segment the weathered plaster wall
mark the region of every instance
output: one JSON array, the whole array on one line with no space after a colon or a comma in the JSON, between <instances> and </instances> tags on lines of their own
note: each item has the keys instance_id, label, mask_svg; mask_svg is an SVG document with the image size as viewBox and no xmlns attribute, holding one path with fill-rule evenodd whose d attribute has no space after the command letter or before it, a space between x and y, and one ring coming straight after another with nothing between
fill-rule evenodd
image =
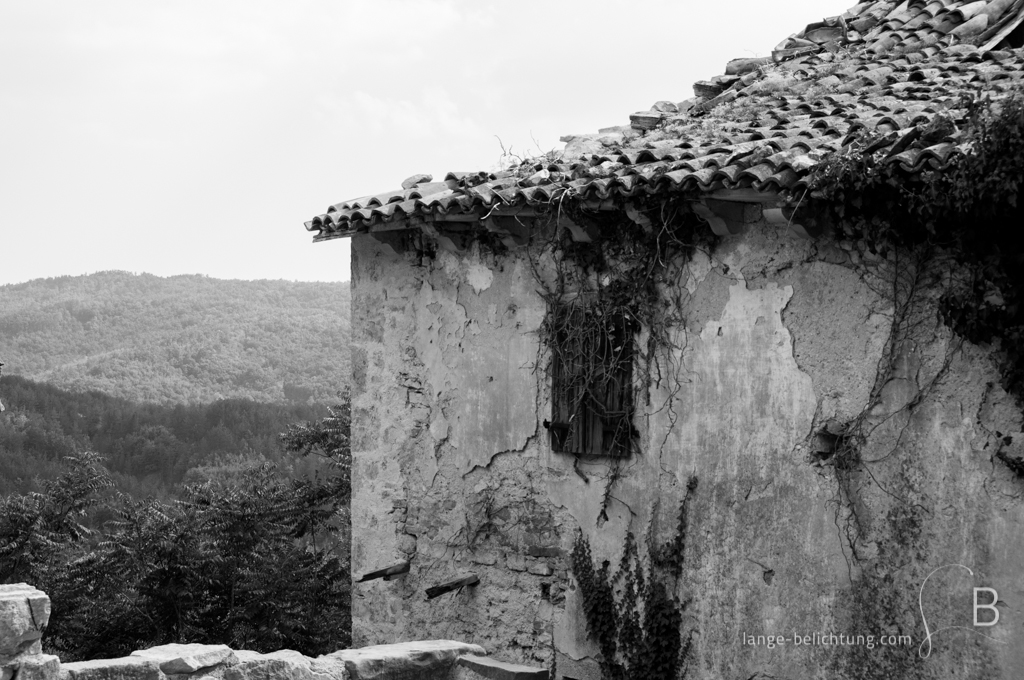
<instances>
[{"instance_id":1,"label":"weathered plaster wall","mask_svg":"<svg viewBox=\"0 0 1024 680\"><path fill-rule=\"evenodd\" d=\"M523 262L499 262L477 251L462 259L441 251L434 260L421 260L408 236L393 236L383 241L359 238L354 244L354 358L353 575L412 558L411 573L394 580L354 585L355 645L439 636L474 640L508 661L547 663L553 657L552 629L567 578L562 545L568 516L548 501L538 439L537 337L534 333L545 313ZM479 574L480 584L427 603L423 590L469 573Z\"/></svg>"},{"instance_id":2,"label":"weathered plaster wall","mask_svg":"<svg viewBox=\"0 0 1024 680\"><path fill-rule=\"evenodd\" d=\"M636 419L642 444L613 487L606 521L599 521L608 461L580 462L551 451L540 421L549 415L547 384L536 332L545 312L531 269L520 251L498 258L477 248L456 256L441 249L433 258L421 254L418 234L396 233L354 239L354 368L353 573L357 575L412 558L411 572L392 581L354 585L354 644L443 637L466 639L509 661L556 665L559 677L597 677L596 648L587 638L579 594L568 573L566 555L578 527L588 536L596 558L618 563L626 531L666 533L691 473L701 478L690 516L682 597L693 597L686 624L697 630L690 678L1020 677L1024 670L1024 603L1021 483L991 457L998 446L1024 446L1019 413L1001 389L986 350L959 344L938 322L932 297L918 297L919 313L890 361L884 361L895 317L890 262L855 267L849 251L760 225L694 260L679 273L687 323L674 334L679 350L661 358L664 379ZM995 642L959 629L933 637L931 657L917 656L924 634L917 592L932 569L955 563L971 567L941 569L921 594L930 629L970 623L972 586L990 586L1000 593L1001 624L984 630ZM787 635L911 633L914 645L896 650L811 645L776 647L742 645L742 635ZM837 477L834 463L821 455L821 434L861 416L865 424L864 465ZM480 575L480 585L427 602L423 589L469 573Z\"/></svg>"}]
</instances>

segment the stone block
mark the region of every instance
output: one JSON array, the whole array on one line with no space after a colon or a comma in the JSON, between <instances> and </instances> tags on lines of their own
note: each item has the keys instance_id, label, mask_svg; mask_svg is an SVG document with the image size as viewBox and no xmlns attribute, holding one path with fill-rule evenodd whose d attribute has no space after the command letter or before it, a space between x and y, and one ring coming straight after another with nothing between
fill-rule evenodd
<instances>
[{"instance_id":1,"label":"stone block","mask_svg":"<svg viewBox=\"0 0 1024 680\"><path fill-rule=\"evenodd\" d=\"M342 660L351 680L413 680L446 680L459 657L468 654L487 655L481 646L449 640L428 640L371 646L335 652L327 656Z\"/></svg>"},{"instance_id":2,"label":"stone block","mask_svg":"<svg viewBox=\"0 0 1024 680\"><path fill-rule=\"evenodd\" d=\"M249 651L237 651L238 663L224 670L224 680L349 680L343 663L339 660L328 656L323 656L313 659L292 650L282 650L268 654L260 654Z\"/></svg>"},{"instance_id":3,"label":"stone block","mask_svg":"<svg viewBox=\"0 0 1024 680\"><path fill-rule=\"evenodd\" d=\"M61 664L60 675L60 680L163 680L164 677L156 660L140 657L130 656L119 658L94 660Z\"/></svg>"},{"instance_id":4,"label":"stone block","mask_svg":"<svg viewBox=\"0 0 1024 680\"><path fill-rule=\"evenodd\" d=\"M487 551L483 552L475 553L470 556L470 560L474 563L480 565L491 566L497 563L497 557L494 553Z\"/></svg>"},{"instance_id":5,"label":"stone block","mask_svg":"<svg viewBox=\"0 0 1024 680\"><path fill-rule=\"evenodd\" d=\"M184 674L193 673L201 669L217 665L233 665L239 662L233 651L225 645L209 645L192 643L190 644L167 644L133 652L130 656L151 659L158 663L161 671L166 674Z\"/></svg>"},{"instance_id":6,"label":"stone block","mask_svg":"<svg viewBox=\"0 0 1024 680\"><path fill-rule=\"evenodd\" d=\"M50 600L44 592L25 583L0 585L0 663L4 663L11 657L21 654L41 654L39 642L50 615Z\"/></svg>"},{"instance_id":7,"label":"stone block","mask_svg":"<svg viewBox=\"0 0 1024 680\"><path fill-rule=\"evenodd\" d=\"M514 554L508 554L506 560L507 566L510 570L519 572L526 571L528 565L525 558L521 555L512 553Z\"/></svg>"},{"instance_id":8,"label":"stone block","mask_svg":"<svg viewBox=\"0 0 1024 680\"><path fill-rule=\"evenodd\" d=\"M458 665L469 669L482 678L490 680L548 680L549 674L548 669L527 666L499 661L488 657L472 655L463 655L458 660Z\"/></svg>"},{"instance_id":9,"label":"stone block","mask_svg":"<svg viewBox=\"0 0 1024 680\"><path fill-rule=\"evenodd\" d=\"M530 574L541 576L549 576L553 574L552 568L545 562L540 561L530 565L528 570Z\"/></svg>"},{"instance_id":10,"label":"stone block","mask_svg":"<svg viewBox=\"0 0 1024 680\"><path fill-rule=\"evenodd\" d=\"M61 665L60 660L57 656L41 654L41 655L29 657L21 660L17 673L17 680L56 680L60 677Z\"/></svg>"},{"instance_id":11,"label":"stone block","mask_svg":"<svg viewBox=\"0 0 1024 680\"><path fill-rule=\"evenodd\" d=\"M417 548L417 541L416 536L406 533L400 535L398 538L398 550L406 555L411 555L415 553Z\"/></svg>"},{"instance_id":12,"label":"stone block","mask_svg":"<svg viewBox=\"0 0 1024 680\"><path fill-rule=\"evenodd\" d=\"M526 633L519 633L513 637L514 643L521 648L528 650L536 646L534 637L530 634Z\"/></svg>"}]
</instances>

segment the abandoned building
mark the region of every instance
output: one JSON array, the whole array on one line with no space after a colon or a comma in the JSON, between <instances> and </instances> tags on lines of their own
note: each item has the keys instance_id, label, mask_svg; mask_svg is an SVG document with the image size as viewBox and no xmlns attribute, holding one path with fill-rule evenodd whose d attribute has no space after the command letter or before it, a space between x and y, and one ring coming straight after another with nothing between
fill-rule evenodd
<instances>
[{"instance_id":1,"label":"abandoned building","mask_svg":"<svg viewBox=\"0 0 1024 680\"><path fill-rule=\"evenodd\" d=\"M1008 240L1020 192L1024 20L1023 0L877 0L803 28L762 59L736 59L683 102L659 102L621 126L564 138L564 151L497 171L411 177L394 191L338 203L306 224L317 242L352 237L353 335L353 633L356 646L439 637L479 644L497 658L552 669L556 678L641 677L758 678L1020 677L1024 670L1024 461L1015 309L1021 267Z\"/></svg>"}]
</instances>

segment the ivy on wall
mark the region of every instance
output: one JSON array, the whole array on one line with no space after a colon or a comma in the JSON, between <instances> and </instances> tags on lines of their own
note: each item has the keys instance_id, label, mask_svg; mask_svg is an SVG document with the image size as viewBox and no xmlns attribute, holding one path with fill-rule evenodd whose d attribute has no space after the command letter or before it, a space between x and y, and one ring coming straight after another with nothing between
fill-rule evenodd
<instances>
[{"instance_id":1,"label":"ivy on wall","mask_svg":"<svg viewBox=\"0 0 1024 680\"><path fill-rule=\"evenodd\" d=\"M613 573L607 560L595 567L589 543L581 532L577 534L570 558L570 566L580 590L589 633L601 650L601 670L606 680L624 680L634 678L657 680L673 680L684 677L695 630L686 630L684 614L691 600L680 600L677 594L682 576L685 556L689 506L698 482L697 477L691 476L679 512L674 537L658 547L649 542L646 565L642 560L633 532L627 532L619 568Z\"/></svg>"}]
</instances>

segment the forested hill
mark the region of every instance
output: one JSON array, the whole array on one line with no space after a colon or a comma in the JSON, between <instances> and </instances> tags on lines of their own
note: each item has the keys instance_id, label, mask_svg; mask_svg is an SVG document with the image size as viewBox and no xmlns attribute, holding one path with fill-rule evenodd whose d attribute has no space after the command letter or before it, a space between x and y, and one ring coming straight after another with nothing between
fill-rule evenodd
<instances>
[{"instance_id":1,"label":"forested hill","mask_svg":"<svg viewBox=\"0 0 1024 680\"><path fill-rule=\"evenodd\" d=\"M197 275L162 278L153 275L111 271L86 276L39 279L19 284L0 286L0 356L6 374L16 374L72 390L95 390L139 402L178 403L206 403L225 398L247 398L262 402L307 401L331 402L348 381L349 353L350 296L349 283L220 280Z\"/></svg>"},{"instance_id":2,"label":"forested hill","mask_svg":"<svg viewBox=\"0 0 1024 680\"><path fill-rule=\"evenodd\" d=\"M316 466L316 461L286 453L279 437L291 425L324 417L328 411L325 404L267 404L245 399L219 400L209 404L183 405L140 404L94 391L72 392L16 376L2 376L0 388L7 411L0 413L0 496L36 490L41 482L59 475L65 457L92 450L104 457L119 489L140 498L150 495L163 496L181 483L198 482L213 478L229 478L247 467L264 462L276 463L281 477L301 476Z\"/></svg>"}]
</instances>

